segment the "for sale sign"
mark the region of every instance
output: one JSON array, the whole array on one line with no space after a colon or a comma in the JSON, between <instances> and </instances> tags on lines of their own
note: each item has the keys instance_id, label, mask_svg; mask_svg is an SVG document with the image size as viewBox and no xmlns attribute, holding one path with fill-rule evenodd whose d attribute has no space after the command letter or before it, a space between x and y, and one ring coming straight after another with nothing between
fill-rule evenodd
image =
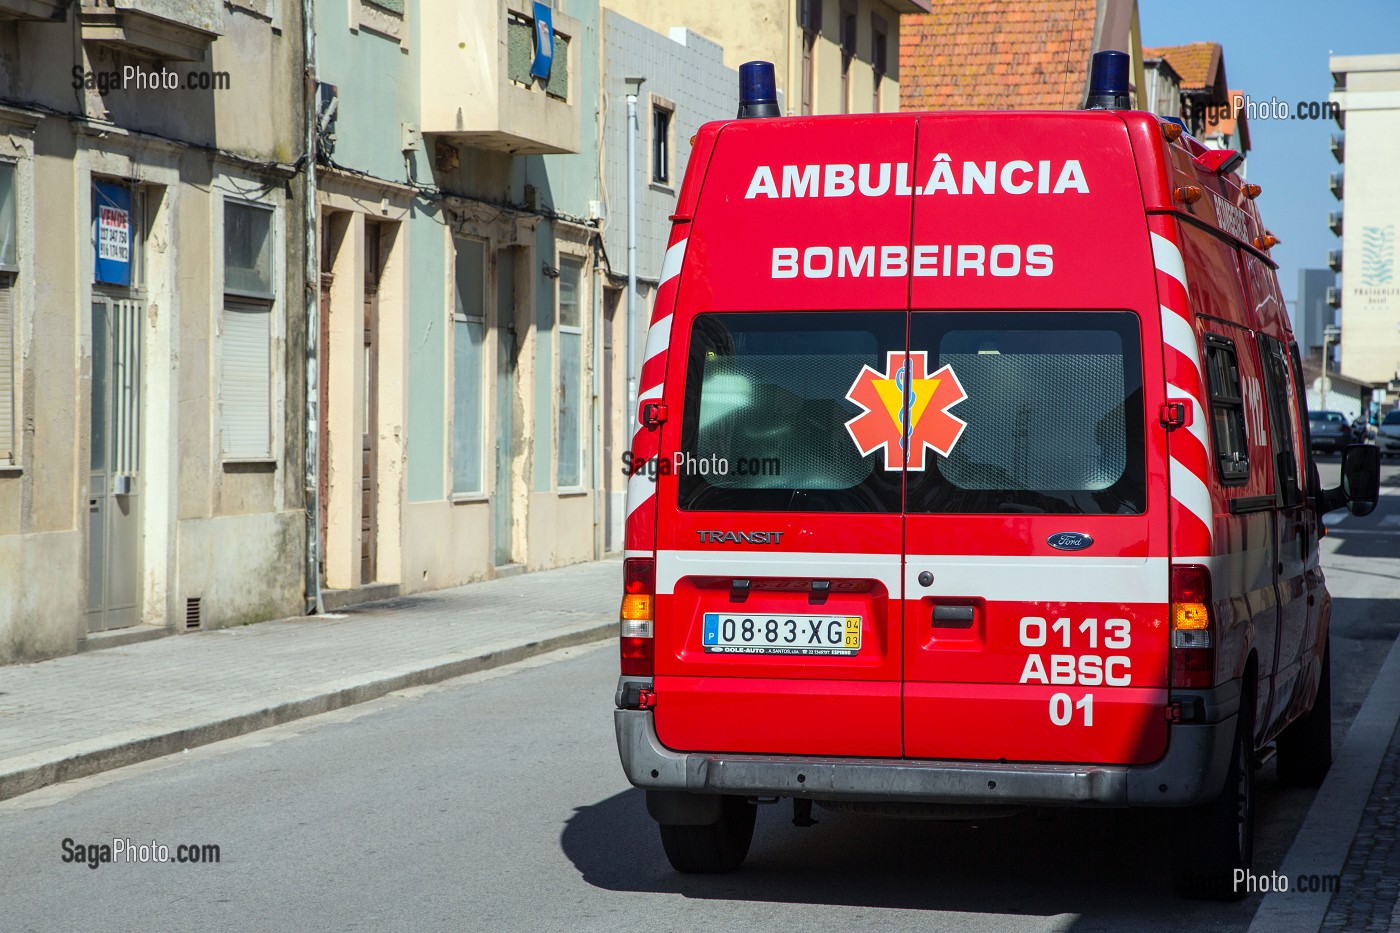
<instances>
[{"instance_id":1,"label":"for sale sign","mask_svg":"<svg viewBox=\"0 0 1400 933\"><path fill-rule=\"evenodd\" d=\"M98 255L99 259L128 263L130 243L129 234L129 211L102 205L99 209L99 226Z\"/></svg>"},{"instance_id":2,"label":"for sale sign","mask_svg":"<svg viewBox=\"0 0 1400 933\"><path fill-rule=\"evenodd\" d=\"M94 238L95 247L94 282L126 286L131 284L131 191L124 185L95 181L93 188Z\"/></svg>"}]
</instances>

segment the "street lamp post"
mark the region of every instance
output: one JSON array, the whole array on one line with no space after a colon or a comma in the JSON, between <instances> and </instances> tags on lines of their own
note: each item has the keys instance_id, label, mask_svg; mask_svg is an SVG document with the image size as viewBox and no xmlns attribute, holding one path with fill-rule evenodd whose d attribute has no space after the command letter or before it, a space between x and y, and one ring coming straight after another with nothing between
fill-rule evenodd
<instances>
[{"instance_id":1,"label":"street lamp post","mask_svg":"<svg viewBox=\"0 0 1400 933\"><path fill-rule=\"evenodd\" d=\"M629 88L626 96L627 112L627 165L628 253L626 307L626 365L628 418L632 417L636 407L638 372L636 338L636 251L637 247L636 166L636 141L638 133L637 102L641 86L647 78L638 76L628 76L623 79Z\"/></svg>"}]
</instances>

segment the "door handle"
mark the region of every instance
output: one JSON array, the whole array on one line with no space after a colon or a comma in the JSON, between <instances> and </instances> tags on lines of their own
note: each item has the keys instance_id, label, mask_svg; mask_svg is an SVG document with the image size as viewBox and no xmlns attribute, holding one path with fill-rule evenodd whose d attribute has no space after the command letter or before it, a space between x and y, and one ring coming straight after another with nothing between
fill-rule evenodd
<instances>
[{"instance_id":1,"label":"door handle","mask_svg":"<svg viewBox=\"0 0 1400 933\"><path fill-rule=\"evenodd\" d=\"M940 605L934 607L932 618L934 627L963 628L970 627L974 621L974 606L954 606Z\"/></svg>"}]
</instances>

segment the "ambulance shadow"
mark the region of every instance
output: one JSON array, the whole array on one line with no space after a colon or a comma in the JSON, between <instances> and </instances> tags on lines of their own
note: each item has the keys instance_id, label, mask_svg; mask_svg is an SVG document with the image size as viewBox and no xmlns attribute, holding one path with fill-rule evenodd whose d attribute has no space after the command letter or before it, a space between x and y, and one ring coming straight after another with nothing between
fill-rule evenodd
<instances>
[{"instance_id":1,"label":"ambulance shadow","mask_svg":"<svg viewBox=\"0 0 1400 933\"><path fill-rule=\"evenodd\" d=\"M1352 523L1335 526L1328 529L1327 538L1336 541L1335 554L1348 557L1379 558L1400 558L1400 532L1388 533L1378 528L1365 526L1363 518ZM1384 574L1400 580L1400 563L1389 565L1393 573ZM1375 527L1379 522L1367 523Z\"/></svg>"},{"instance_id":2,"label":"ambulance shadow","mask_svg":"<svg viewBox=\"0 0 1400 933\"><path fill-rule=\"evenodd\" d=\"M671 870L640 791L630 790L576 811L561 836L561 847L588 884L610 891L677 894L699 900L903 909L1032 916L1082 915L1088 924L1134 929L1166 919L1166 928L1187 929L1224 919L1247 924L1258 898L1237 905L1204 904L1176 899L1168 883L1168 813L1158 812L1092 811L1028 811L1013 817L976 823L880 819L814 810L820 825L806 829L793 827L789 802L761 807L750 856L740 871L723 875L684 875ZM802 915L792 914L790 928L803 927Z\"/></svg>"},{"instance_id":3,"label":"ambulance shadow","mask_svg":"<svg viewBox=\"0 0 1400 933\"><path fill-rule=\"evenodd\" d=\"M1393 599L1342 597L1333 596L1332 624L1341 635L1351 640L1394 642L1400 635L1400 601ZM1377 670L1384 657L1376 662ZM1400 572L1394 577L1400 580ZM1341 626L1345 619L1345 628Z\"/></svg>"}]
</instances>

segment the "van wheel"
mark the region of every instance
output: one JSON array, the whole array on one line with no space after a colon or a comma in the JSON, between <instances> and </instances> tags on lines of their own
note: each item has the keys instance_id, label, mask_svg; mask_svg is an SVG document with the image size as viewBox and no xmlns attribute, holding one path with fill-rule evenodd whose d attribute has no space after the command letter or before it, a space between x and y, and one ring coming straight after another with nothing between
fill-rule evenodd
<instances>
[{"instance_id":1,"label":"van wheel","mask_svg":"<svg viewBox=\"0 0 1400 933\"><path fill-rule=\"evenodd\" d=\"M1330 646L1324 649L1322 671L1317 693L1312 709L1289 725L1279 736L1277 744L1277 772L1280 780L1289 785L1305 787L1318 787L1323 783L1332 763L1330 685Z\"/></svg>"},{"instance_id":2,"label":"van wheel","mask_svg":"<svg viewBox=\"0 0 1400 933\"><path fill-rule=\"evenodd\" d=\"M1172 869L1173 886L1179 895L1190 898L1228 901L1242 899L1246 893L1245 886L1234 885L1234 872L1251 867L1254 830L1254 787L1253 696L1248 691L1242 699L1237 722L1234 748L1222 790L1215 800L1186 810L1173 838Z\"/></svg>"},{"instance_id":3,"label":"van wheel","mask_svg":"<svg viewBox=\"0 0 1400 933\"><path fill-rule=\"evenodd\" d=\"M721 814L717 823L705 825L677 825L659 824L663 847L670 863L675 870L685 873L719 873L731 871L739 867L746 858L751 842L758 807L743 797L726 796L721 799Z\"/></svg>"}]
</instances>

